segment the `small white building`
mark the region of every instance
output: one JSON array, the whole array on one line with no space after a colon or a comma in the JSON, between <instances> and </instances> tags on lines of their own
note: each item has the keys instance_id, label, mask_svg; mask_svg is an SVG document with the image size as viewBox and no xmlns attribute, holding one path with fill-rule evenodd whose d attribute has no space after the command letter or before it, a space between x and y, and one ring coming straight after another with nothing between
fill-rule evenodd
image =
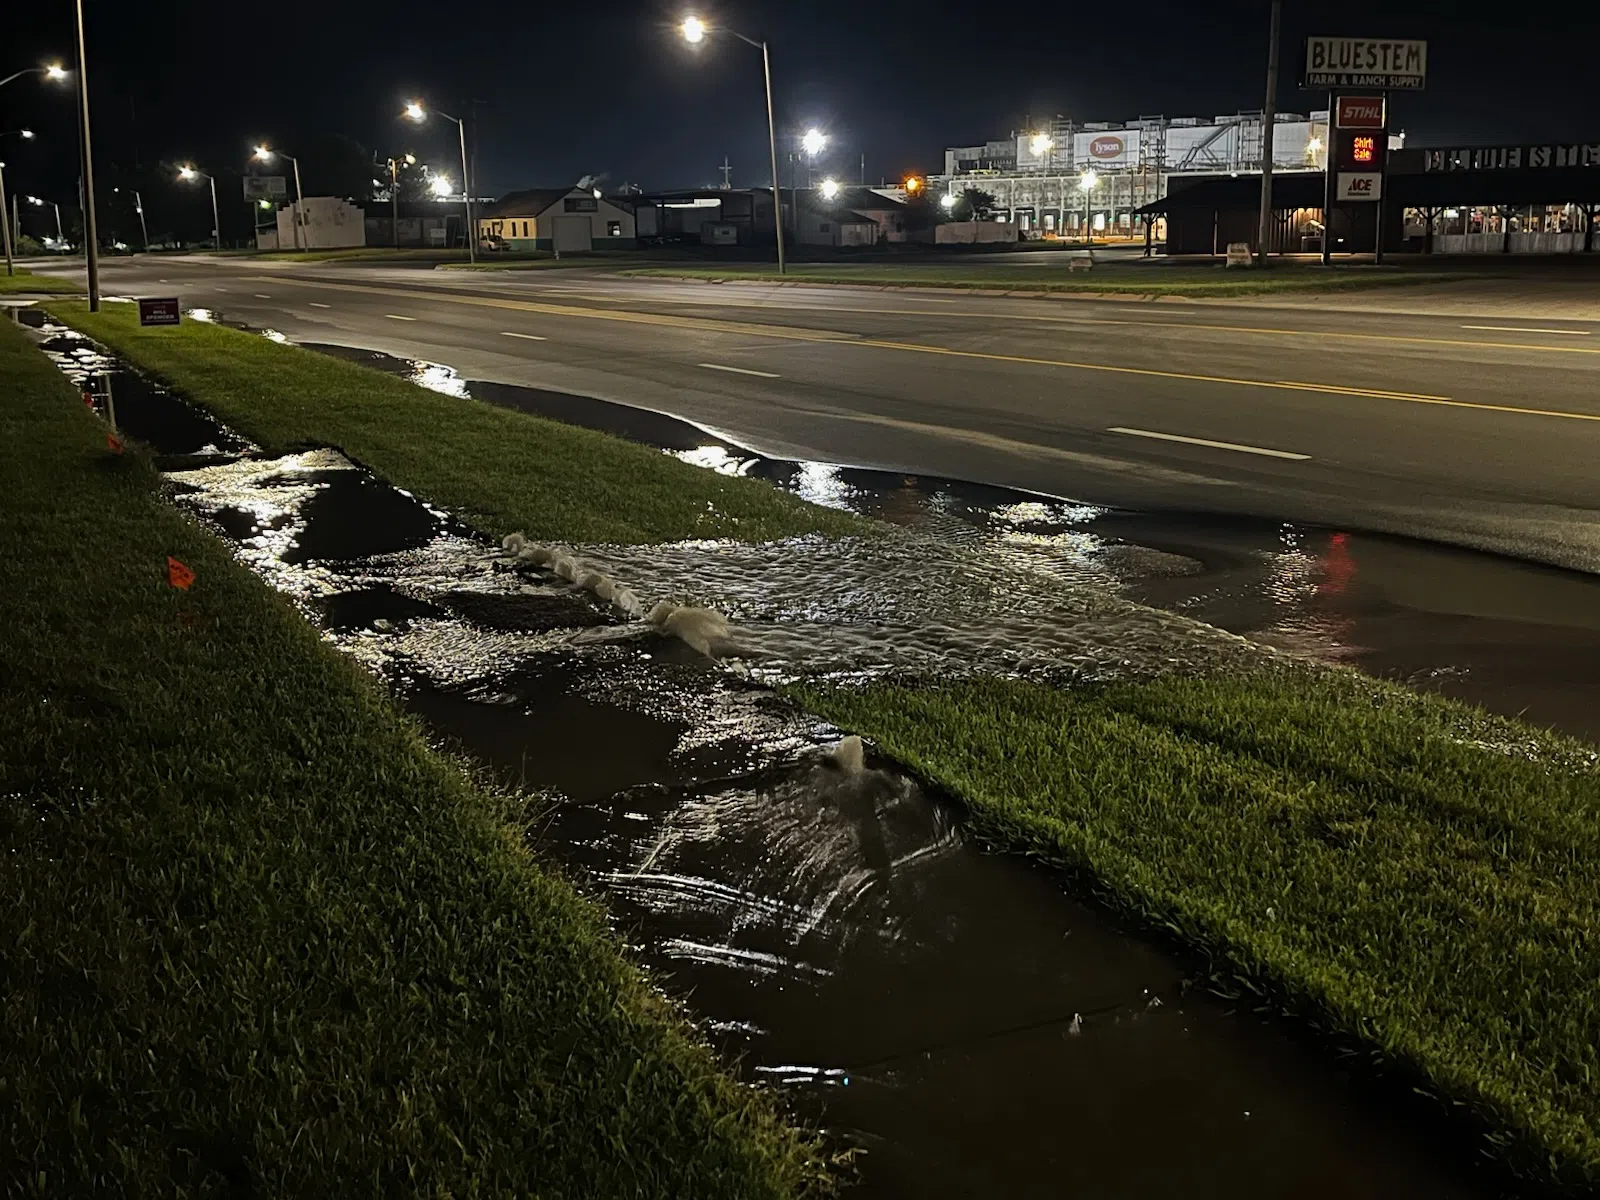
<instances>
[{"instance_id":1,"label":"small white building","mask_svg":"<svg viewBox=\"0 0 1600 1200\"><path fill-rule=\"evenodd\" d=\"M628 202L610 200L590 189L574 187L567 189L533 189L511 193L485 208L478 221L480 244L499 249L580 253L601 249L632 249L637 243L634 209Z\"/></svg>"},{"instance_id":2,"label":"small white building","mask_svg":"<svg viewBox=\"0 0 1600 1200\"><path fill-rule=\"evenodd\" d=\"M292 203L277 211L277 248L284 250L349 248L366 246L364 213L362 209L338 197L306 197L301 205ZM295 232L297 221L300 227L300 242L296 241Z\"/></svg>"}]
</instances>

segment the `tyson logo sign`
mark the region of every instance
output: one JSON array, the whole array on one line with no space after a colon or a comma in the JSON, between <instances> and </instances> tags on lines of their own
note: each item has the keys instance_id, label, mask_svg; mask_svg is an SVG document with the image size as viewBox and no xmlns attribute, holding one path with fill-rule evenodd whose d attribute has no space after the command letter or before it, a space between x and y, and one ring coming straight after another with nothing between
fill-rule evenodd
<instances>
[{"instance_id":1,"label":"tyson logo sign","mask_svg":"<svg viewBox=\"0 0 1600 1200\"><path fill-rule=\"evenodd\" d=\"M1100 159L1109 159L1118 157L1123 154L1125 147L1123 139L1115 136L1101 136L1092 140L1089 147L1090 156Z\"/></svg>"}]
</instances>

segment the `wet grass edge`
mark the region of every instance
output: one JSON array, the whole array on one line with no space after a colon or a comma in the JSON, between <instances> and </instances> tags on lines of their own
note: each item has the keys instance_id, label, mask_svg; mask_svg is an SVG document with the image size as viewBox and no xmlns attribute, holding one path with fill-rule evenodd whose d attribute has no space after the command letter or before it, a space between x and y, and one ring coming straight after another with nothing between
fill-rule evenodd
<instances>
[{"instance_id":1,"label":"wet grass edge","mask_svg":"<svg viewBox=\"0 0 1600 1200\"><path fill-rule=\"evenodd\" d=\"M1343 670L1281 661L1263 670L1077 689L1010 679L790 686L785 694L842 729L860 734L963 806L972 832L991 850L1022 854L1063 873L1097 900L1207 963L1212 988L1295 1019L1340 1050L1357 1054L1383 1079L1432 1098L1463 1123L1500 1168L1556 1195L1592 1195L1600 1179L1600 1107L1582 1080L1600 1078L1594 1030L1600 1027L1600 1004L1591 987L1600 956L1586 931L1600 900L1600 778L1596 748L1467 706ZM1553 947L1541 962L1537 921L1520 928L1528 938L1481 945L1462 935L1432 961L1408 939L1410 920L1432 920L1427 910L1371 922L1368 947L1356 945L1362 917L1377 909L1365 897L1395 891L1449 908L1451 886L1482 887L1475 897L1512 911L1531 894L1519 888L1553 880L1570 888L1561 943L1581 964L1559 996L1535 995L1505 1002L1518 1028L1550 1033L1560 1052L1536 1077L1517 1076L1519 1041L1486 1028L1474 1054L1470 1020L1446 1022L1425 1003L1443 986L1446 1005L1494 1021L1502 995L1472 994L1472 978L1450 987L1448 969L1486 968L1526 956L1539 967L1573 968ZM1321 895L1315 925L1336 930L1333 939L1286 940L1280 931L1332 862L1353 890ZM1221 806L1242 793L1287 825L1281 837L1259 837ZM1406 838L1437 828L1453 830L1430 877L1428 855L1408 855ZM1552 856L1543 879L1530 873L1519 843ZM1481 866L1518 884L1497 896ZM1378 812L1390 840L1367 846ZM1473 779L1511 789L1470 792L1459 785ZM1401 870L1419 872L1422 884L1408 888ZM1278 870L1286 860L1314 877ZM1149 837L1131 812L1160 830ZM1341 900L1357 914L1341 921ZM1393 855L1369 864L1362 853Z\"/></svg>"},{"instance_id":2,"label":"wet grass edge","mask_svg":"<svg viewBox=\"0 0 1600 1200\"><path fill-rule=\"evenodd\" d=\"M517 530L542 541L639 544L717 538L756 542L813 534L840 536L868 534L874 525L851 514L812 504L761 480L718 474L621 438L478 401L441 394L370 368L225 327L192 321L175 328L140 328L132 305L110 303L92 315L81 302L55 301L46 310L212 413L228 426L273 454L317 445L340 449L390 482L452 511L495 537Z\"/></svg>"},{"instance_id":3,"label":"wet grass edge","mask_svg":"<svg viewBox=\"0 0 1600 1200\"><path fill-rule=\"evenodd\" d=\"M67 380L7 322L0 329L0 521L8 551L0 560L9 626L0 641L0 797L7 870L0 872L0 1013L0 1177L19 1194L249 1190L281 1195L356 1193L777 1196L826 1193L833 1185L817 1141L783 1123L770 1094L734 1083L686 1021L624 957L601 909L536 861L517 817L521 800L476 788L457 764L429 749L419 726L221 543L161 499L157 473L136 446L117 456ZM167 586L166 554L197 572L187 592Z\"/></svg>"}]
</instances>

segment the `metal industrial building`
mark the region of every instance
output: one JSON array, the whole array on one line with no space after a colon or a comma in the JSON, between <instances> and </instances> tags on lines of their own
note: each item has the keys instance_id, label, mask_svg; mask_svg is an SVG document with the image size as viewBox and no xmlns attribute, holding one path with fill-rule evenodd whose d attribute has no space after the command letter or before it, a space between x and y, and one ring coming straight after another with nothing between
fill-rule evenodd
<instances>
[{"instance_id":1,"label":"metal industrial building","mask_svg":"<svg viewBox=\"0 0 1600 1200\"><path fill-rule=\"evenodd\" d=\"M1074 122L1058 117L1038 129L980 145L947 148L943 174L930 182L953 195L974 186L996 197L995 217L1012 221L1023 236L1083 232L1086 222L1095 232L1133 236L1139 229L1133 211L1165 196L1174 177L1260 173L1264 124L1259 111L1213 117L1142 117L1132 122ZM1325 110L1307 114L1279 113L1273 137L1273 169L1282 173L1323 171L1329 113Z\"/></svg>"}]
</instances>

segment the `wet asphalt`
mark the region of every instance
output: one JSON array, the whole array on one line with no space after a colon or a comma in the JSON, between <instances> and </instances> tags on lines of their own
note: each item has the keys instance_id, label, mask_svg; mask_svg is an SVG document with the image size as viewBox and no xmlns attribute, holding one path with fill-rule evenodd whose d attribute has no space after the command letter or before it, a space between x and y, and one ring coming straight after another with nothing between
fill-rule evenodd
<instances>
[{"instance_id":1,"label":"wet asphalt","mask_svg":"<svg viewBox=\"0 0 1600 1200\"><path fill-rule=\"evenodd\" d=\"M1242 515L1422 537L1590 571L1600 569L1600 495L1592 468L1600 447L1600 323L1462 313L1430 316L1251 305L1027 299L900 291L632 280L579 271L486 273L173 258L108 262L107 294L165 295L306 341L342 343L450 365L469 378L612 400L681 415L766 454L976 480L1149 512Z\"/></svg>"}]
</instances>

